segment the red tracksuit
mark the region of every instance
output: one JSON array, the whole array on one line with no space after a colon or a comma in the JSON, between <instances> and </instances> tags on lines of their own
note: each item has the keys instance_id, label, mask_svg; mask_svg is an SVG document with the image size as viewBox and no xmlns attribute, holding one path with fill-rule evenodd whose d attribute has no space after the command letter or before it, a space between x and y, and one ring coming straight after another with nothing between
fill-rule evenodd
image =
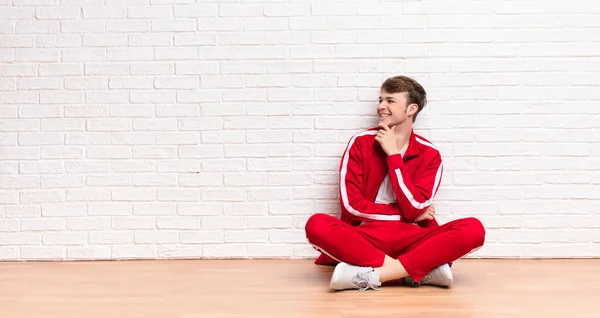
<instances>
[{"instance_id":1,"label":"red tracksuit","mask_svg":"<svg viewBox=\"0 0 600 318\"><path fill-rule=\"evenodd\" d=\"M341 261L354 265L376 267L382 266L386 254L399 260L413 279L418 282L432 269L442 264L449 263L482 246L484 242L485 231L481 223L475 218L459 219L440 226L435 220L423 221L416 225L412 221L427 210L439 188L443 170L441 154L429 141L412 132L405 153L387 156L375 138L379 128L373 128L355 135L351 138L343 155L340 167L340 190L341 215L340 219L324 214L315 214L308 220L305 228L308 241L323 253L316 261L317 264L334 264ZM388 181L393 189L392 200L381 199L383 190Z\"/></svg>"}]
</instances>

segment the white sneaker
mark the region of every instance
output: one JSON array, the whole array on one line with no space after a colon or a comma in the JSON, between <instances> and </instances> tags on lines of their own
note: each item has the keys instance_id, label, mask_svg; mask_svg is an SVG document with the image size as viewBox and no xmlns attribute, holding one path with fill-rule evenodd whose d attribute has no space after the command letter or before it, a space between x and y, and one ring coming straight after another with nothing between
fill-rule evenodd
<instances>
[{"instance_id":1,"label":"white sneaker","mask_svg":"<svg viewBox=\"0 0 600 318\"><path fill-rule=\"evenodd\" d=\"M435 268L430 272L422 279L420 283L417 283L409 276L405 278L405 282L411 286L428 285L432 285L450 288L453 283L453 276L449 264L444 264Z\"/></svg>"},{"instance_id":2,"label":"white sneaker","mask_svg":"<svg viewBox=\"0 0 600 318\"><path fill-rule=\"evenodd\" d=\"M330 287L335 290L355 289L359 289L360 291L364 291L370 288L377 290L377 287L381 286L381 282L379 280L379 273L375 271L372 267L362 267L350 265L346 263L339 263L335 268L330 283Z\"/></svg>"}]
</instances>

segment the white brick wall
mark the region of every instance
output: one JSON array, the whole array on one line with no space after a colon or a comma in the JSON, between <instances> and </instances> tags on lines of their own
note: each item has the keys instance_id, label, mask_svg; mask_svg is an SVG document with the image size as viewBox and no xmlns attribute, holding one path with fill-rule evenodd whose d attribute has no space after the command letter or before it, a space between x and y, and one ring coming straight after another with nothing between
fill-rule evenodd
<instances>
[{"instance_id":1,"label":"white brick wall","mask_svg":"<svg viewBox=\"0 0 600 318\"><path fill-rule=\"evenodd\" d=\"M487 228L487 244L473 257L600 257L600 196L600 105L599 4L595 1L513 1L353 0L349 1L87 0L0 0L0 260L237 257L313 257L318 254L305 242L303 228L308 217L315 212L338 213L337 173L340 157L351 135L373 125L378 86L385 78L402 73L416 78L428 89L430 103L418 119L416 130L433 141L445 157L445 173L437 204L440 222L471 215L480 218Z\"/></svg>"}]
</instances>

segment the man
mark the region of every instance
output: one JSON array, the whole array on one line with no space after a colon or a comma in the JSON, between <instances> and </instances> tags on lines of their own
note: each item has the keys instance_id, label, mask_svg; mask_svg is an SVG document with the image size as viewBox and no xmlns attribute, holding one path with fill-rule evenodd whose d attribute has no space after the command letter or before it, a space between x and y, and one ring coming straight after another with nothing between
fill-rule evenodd
<instances>
[{"instance_id":1,"label":"man","mask_svg":"<svg viewBox=\"0 0 600 318\"><path fill-rule=\"evenodd\" d=\"M440 226L435 219L435 210L432 203L440 185L443 168L441 154L429 141L413 132L413 124L426 102L426 92L418 82L405 76L397 76L388 79L382 84L377 112L379 119L378 126L355 135L351 138L343 155L340 167L340 187L341 219L325 214L316 214L310 217L305 228L308 241L322 253L315 263L322 265L336 265L329 286L336 290L378 288L385 282L403 279L413 285L427 284L448 287L452 285L453 279L449 264L483 245L485 231L480 221L474 218L459 219Z\"/></svg>"}]
</instances>

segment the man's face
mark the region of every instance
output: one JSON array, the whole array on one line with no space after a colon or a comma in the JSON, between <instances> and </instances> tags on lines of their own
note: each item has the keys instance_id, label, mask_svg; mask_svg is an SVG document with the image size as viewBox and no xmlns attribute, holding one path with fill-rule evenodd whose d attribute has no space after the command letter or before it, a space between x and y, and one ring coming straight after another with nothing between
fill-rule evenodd
<instances>
[{"instance_id":1,"label":"man's face","mask_svg":"<svg viewBox=\"0 0 600 318\"><path fill-rule=\"evenodd\" d=\"M415 104L408 105L408 92L393 93L389 93L381 89L377 111L379 119L379 124L384 123L390 127L401 124L409 120L408 116L414 114L413 108Z\"/></svg>"}]
</instances>

